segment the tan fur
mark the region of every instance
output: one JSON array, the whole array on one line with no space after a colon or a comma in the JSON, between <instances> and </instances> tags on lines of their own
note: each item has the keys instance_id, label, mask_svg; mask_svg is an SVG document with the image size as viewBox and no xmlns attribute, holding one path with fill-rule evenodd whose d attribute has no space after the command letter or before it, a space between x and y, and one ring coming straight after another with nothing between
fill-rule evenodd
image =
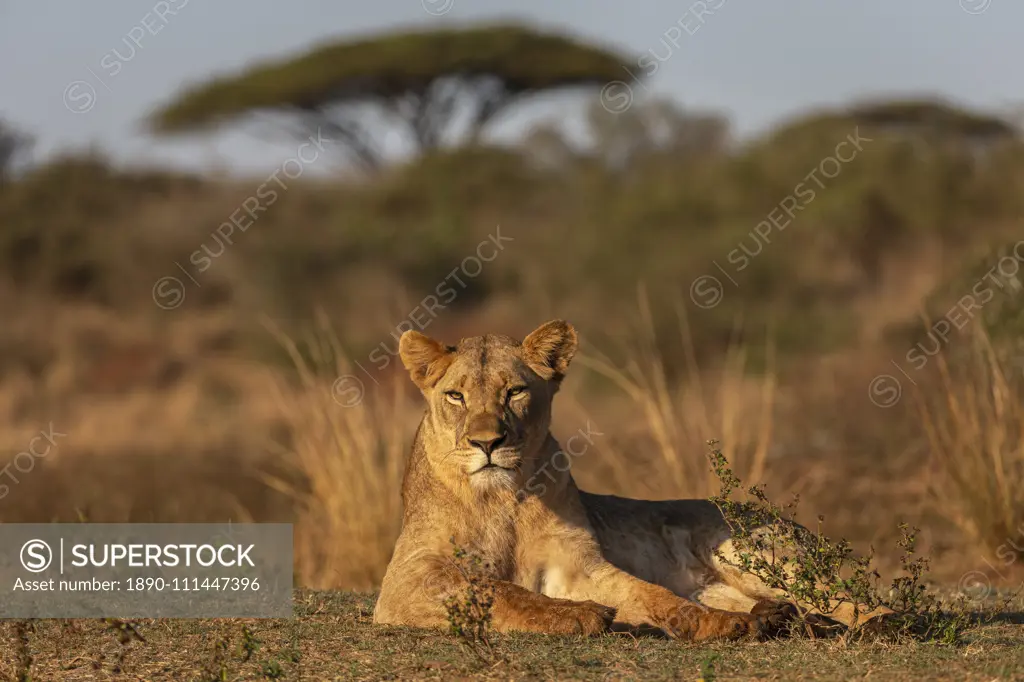
<instances>
[{"instance_id":1,"label":"tan fur","mask_svg":"<svg viewBox=\"0 0 1024 682\"><path fill-rule=\"evenodd\" d=\"M552 400L577 348L577 335L569 323L552 320L521 341L494 335L464 339L454 348L410 330L400 340L401 359L428 403L403 480L404 524L384 579L373 617L376 623L435 627L447 624L444 598L464 591L466 578L452 559L452 543L484 559L489 583L494 587L493 626L499 630L595 634L616 623L637 628L654 627L681 639L732 638L759 631L765 622L754 607L778 596L751 576L744 576L722 564L714 550L730 551L728 530L718 510L709 502L698 500L650 502L579 492L550 431Z\"/></svg>"}]
</instances>

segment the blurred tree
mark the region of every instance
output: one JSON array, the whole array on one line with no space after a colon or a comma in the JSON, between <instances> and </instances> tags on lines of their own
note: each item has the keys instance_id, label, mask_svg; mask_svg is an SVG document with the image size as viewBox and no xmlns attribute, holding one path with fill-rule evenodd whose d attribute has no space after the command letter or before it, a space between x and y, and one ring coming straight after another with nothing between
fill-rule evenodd
<instances>
[{"instance_id":1,"label":"blurred tree","mask_svg":"<svg viewBox=\"0 0 1024 682\"><path fill-rule=\"evenodd\" d=\"M590 145L586 150L568 139L558 121L545 121L532 128L525 141L525 147L543 165L562 166L573 160L596 160L609 169L620 170L630 167L639 159L654 156L669 157L678 162L726 152L729 138L729 121L719 114L688 111L670 99L655 98L636 102L623 112L609 112L600 99L593 101L585 113Z\"/></svg>"},{"instance_id":2,"label":"blurred tree","mask_svg":"<svg viewBox=\"0 0 1024 682\"><path fill-rule=\"evenodd\" d=\"M1013 122L1006 117L974 113L940 100L896 100L867 103L850 108L849 114L855 122L886 131L929 136L967 142L978 145L1016 138L1018 131Z\"/></svg>"},{"instance_id":3,"label":"blurred tree","mask_svg":"<svg viewBox=\"0 0 1024 682\"><path fill-rule=\"evenodd\" d=\"M19 163L31 148L33 143L32 138L24 134L0 120L0 184L4 184L10 177Z\"/></svg>"},{"instance_id":4,"label":"blurred tree","mask_svg":"<svg viewBox=\"0 0 1024 682\"><path fill-rule=\"evenodd\" d=\"M667 154L679 159L688 159L724 151L728 141L729 121L719 114L688 111L669 99L655 98L636 104L621 114L610 114L599 102L595 102L588 111L588 125L598 155L612 167L627 166L638 157L654 154Z\"/></svg>"},{"instance_id":5,"label":"blurred tree","mask_svg":"<svg viewBox=\"0 0 1024 682\"><path fill-rule=\"evenodd\" d=\"M530 159L540 167L564 170L580 159L580 150L567 138L563 129L557 121L547 120L534 125L529 131L523 141L523 148Z\"/></svg>"},{"instance_id":6,"label":"blurred tree","mask_svg":"<svg viewBox=\"0 0 1024 682\"><path fill-rule=\"evenodd\" d=\"M532 95L573 87L592 88L623 77L626 57L559 35L538 32L515 24L494 26L395 33L319 47L300 57L256 66L240 74L214 79L185 92L152 115L149 124L158 133L192 132L261 111L275 114L302 137L321 130L324 136L343 144L356 163L370 170L381 165L384 137L396 128L404 131L418 152L439 147L462 127L463 138L476 139L486 126L511 106Z\"/></svg>"}]
</instances>

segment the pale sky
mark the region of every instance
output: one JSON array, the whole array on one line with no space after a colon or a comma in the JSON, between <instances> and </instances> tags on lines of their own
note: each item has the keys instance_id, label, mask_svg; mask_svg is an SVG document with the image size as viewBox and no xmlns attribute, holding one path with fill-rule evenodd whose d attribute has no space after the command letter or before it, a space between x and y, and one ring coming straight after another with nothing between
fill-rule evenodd
<instances>
[{"instance_id":1,"label":"pale sky","mask_svg":"<svg viewBox=\"0 0 1024 682\"><path fill-rule=\"evenodd\" d=\"M564 30L641 56L652 48L663 61L648 85L652 92L672 97L688 107L724 111L742 136L757 132L809 107L842 105L860 98L895 94L938 95L969 106L1003 111L1024 101L1020 64L1024 63L1024 1L1010 0L719 0L669 2L664 0L311 0L62 0L0 0L0 115L37 137L39 157L61 150L97 146L119 160L132 163L168 163L202 170L216 168L249 173L274 167L291 144L267 142L247 134L224 134L187 142L160 142L141 132L139 122L146 113L187 84L258 60L303 52L314 43L393 28L508 19L528 21L544 28ZM694 5L715 9L700 21L694 18ZM525 124L521 115L505 127L511 135Z\"/></svg>"}]
</instances>

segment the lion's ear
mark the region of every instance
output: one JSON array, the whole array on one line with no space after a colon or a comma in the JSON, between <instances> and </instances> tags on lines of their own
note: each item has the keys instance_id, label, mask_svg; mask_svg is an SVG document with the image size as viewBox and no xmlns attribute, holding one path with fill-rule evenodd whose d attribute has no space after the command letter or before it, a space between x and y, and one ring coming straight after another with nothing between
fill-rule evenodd
<instances>
[{"instance_id":1,"label":"lion's ear","mask_svg":"<svg viewBox=\"0 0 1024 682\"><path fill-rule=\"evenodd\" d=\"M576 332L572 325L562 320L552 320L542 325L526 337L522 343L524 358L528 365L544 379L560 382L577 350L578 340Z\"/></svg>"},{"instance_id":2,"label":"lion's ear","mask_svg":"<svg viewBox=\"0 0 1024 682\"><path fill-rule=\"evenodd\" d=\"M409 372L413 382L423 391L433 387L444 374L454 357L454 348L445 345L417 331L410 330L403 333L400 339L399 348L400 356L404 366Z\"/></svg>"}]
</instances>

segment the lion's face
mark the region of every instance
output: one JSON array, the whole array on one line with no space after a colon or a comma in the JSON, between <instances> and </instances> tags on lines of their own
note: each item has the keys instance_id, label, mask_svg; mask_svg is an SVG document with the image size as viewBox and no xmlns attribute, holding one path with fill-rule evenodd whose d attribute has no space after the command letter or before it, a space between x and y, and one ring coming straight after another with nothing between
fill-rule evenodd
<instances>
[{"instance_id":1,"label":"lion's face","mask_svg":"<svg viewBox=\"0 0 1024 682\"><path fill-rule=\"evenodd\" d=\"M521 343L509 337L492 335L464 339L455 347L444 345L417 332L406 332L401 339L400 351L403 362L428 402L427 426L428 454L437 466L466 477L474 488L502 487L513 490L532 474L533 459L547 437L550 424L552 399L577 347L576 331L564 321L554 321L541 326Z\"/></svg>"}]
</instances>

